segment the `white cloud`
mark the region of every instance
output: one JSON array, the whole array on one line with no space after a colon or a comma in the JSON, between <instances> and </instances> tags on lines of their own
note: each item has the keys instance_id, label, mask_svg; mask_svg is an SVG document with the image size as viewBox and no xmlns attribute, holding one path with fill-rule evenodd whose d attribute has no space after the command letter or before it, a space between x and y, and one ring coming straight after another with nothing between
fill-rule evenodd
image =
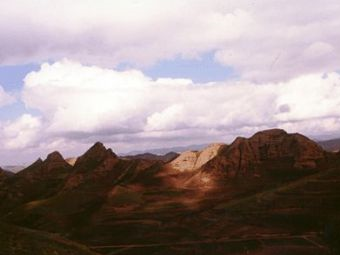
<instances>
[{"instance_id":1,"label":"white cloud","mask_svg":"<svg viewBox=\"0 0 340 255\"><path fill-rule=\"evenodd\" d=\"M228 141L236 135L248 135L260 129L279 126L293 132L300 132L314 136L326 135L336 136L340 126L340 75L336 71L340 70L339 26L340 1L336 0L322 1L299 0L289 4L282 0L233 0L229 1L211 0L162 1L154 0L78 0L70 1L13 0L0 2L0 65L50 61L55 64L43 64L40 71L31 73L26 77L22 98L27 107L39 110L41 117L25 114L17 119L0 124L1 154L3 149L17 150L30 147L26 155L38 155L47 150L60 148L69 153L85 148L96 139L118 146L116 150L121 151L215 141ZM199 58L206 52L213 52L216 61L235 70L240 80L217 83L197 84L187 79L163 79L153 80L138 70L116 71L119 64L127 64L139 69L165 59L184 58ZM4 91L0 85L0 107L13 102L13 97ZM64 58L75 61L59 61Z\"/></svg>"},{"instance_id":2,"label":"white cloud","mask_svg":"<svg viewBox=\"0 0 340 255\"><path fill-rule=\"evenodd\" d=\"M338 32L340 25L340 2L336 0L318 1L301 0L291 3L281 0L274 1L268 0L255 1L251 0L233 0L229 1L211 0L179 0L169 1L147 0L103 0L89 1L75 0L71 1L61 0L57 2L50 0L13 0L0 2L0 39L2 43L0 51L0 64L51 60L56 61L65 57L79 61L85 64L113 67L120 63L129 63L137 67L152 64L159 60L170 59L180 56L186 58L200 57L201 53L215 52L215 59L222 64L234 68L241 78L257 82L286 81L302 74L337 71L340 65L339 44L340 36Z\"/></svg>"},{"instance_id":3,"label":"white cloud","mask_svg":"<svg viewBox=\"0 0 340 255\"><path fill-rule=\"evenodd\" d=\"M115 0L85 1L77 0L72 1L62 0L57 2L33 0L29 1L14 0L13 2L0 2L0 25L0 37L3 43L0 55L1 62L8 63L37 60L59 59L65 57L71 58L86 63L99 64L111 67L121 62L127 62L139 65L150 64L160 59L173 58L178 54L193 57L202 52L211 50L217 47L222 43L237 38L250 21L249 15L244 11L234 8L224 8L218 12L217 0L212 3L206 1L165 1L161 2L153 0L141 1L135 0L125 1Z\"/></svg>"},{"instance_id":4,"label":"white cloud","mask_svg":"<svg viewBox=\"0 0 340 255\"><path fill-rule=\"evenodd\" d=\"M327 43L321 42L316 42L312 44L307 48L305 49L304 54L306 58L311 58L311 59L315 58L319 58L332 53L333 51L334 53L334 47L331 45Z\"/></svg>"},{"instance_id":5,"label":"white cloud","mask_svg":"<svg viewBox=\"0 0 340 255\"><path fill-rule=\"evenodd\" d=\"M41 136L41 122L39 117L35 117L28 114L25 114L13 121L8 122L3 125L0 130L1 130L2 146L6 149L21 149L36 145L35 142L42 142L43 140Z\"/></svg>"},{"instance_id":6,"label":"white cloud","mask_svg":"<svg viewBox=\"0 0 340 255\"><path fill-rule=\"evenodd\" d=\"M268 81L278 81L287 80L303 74L334 71L339 69L339 58L340 50L338 45L339 35L336 31L340 24L340 20L337 14L340 10L340 5L339 1L309 1L301 0L289 4L285 1L256 1L253 6L248 9L252 16L254 21L247 31L245 31L240 39L228 44L216 52L216 59L225 65L229 65L235 68L239 71L242 78L259 82Z\"/></svg>"},{"instance_id":7,"label":"white cloud","mask_svg":"<svg viewBox=\"0 0 340 255\"><path fill-rule=\"evenodd\" d=\"M20 129L29 139L12 136L11 144L27 145L36 139L35 132L39 132L40 143L52 143L70 141L74 143L88 143L99 140L118 146L117 151L142 149L138 146L153 147L164 147L164 143L174 144L184 143L188 144L215 141L227 141L237 135L247 135L260 129L276 127L281 127L293 132L301 132L308 135L335 135L340 127L340 75L336 73L303 75L287 82L256 84L248 82L234 82L195 84L191 80L179 79L165 79L153 80L138 71L132 70L123 72L91 66L84 66L76 62L65 60L52 64L43 64L41 70L29 74L26 78L23 93L23 100L28 107L39 110L42 114L41 119L31 119L35 125L20 125L16 123L28 123L22 121L14 123L13 133Z\"/></svg>"}]
</instances>

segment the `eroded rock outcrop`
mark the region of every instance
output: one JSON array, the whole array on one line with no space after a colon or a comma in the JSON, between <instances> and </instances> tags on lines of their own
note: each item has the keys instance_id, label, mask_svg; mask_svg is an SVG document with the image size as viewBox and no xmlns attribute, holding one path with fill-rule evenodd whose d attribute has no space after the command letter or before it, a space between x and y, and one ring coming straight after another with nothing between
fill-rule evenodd
<instances>
[{"instance_id":1,"label":"eroded rock outcrop","mask_svg":"<svg viewBox=\"0 0 340 255\"><path fill-rule=\"evenodd\" d=\"M272 129L259 132L248 138L239 137L229 146L225 148L213 159L203 166L204 170L209 171L215 170L233 176L251 173L255 174L262 169L316 169L325 156L323 149L318 144L304 136L299 134L289 134L283 130L279 129Z\"/></svg>"},{"instance_id":2,"label":"eroded rock outcrop","mask_svg":"<svg viewBox=\"0 0 340 255\"><path fill-rule=\"evenodd\" d=\"M193 171L198 169L206 163L217 155L218 155L219 151L224 145L225 144L212 144L207 147L201 151L187 151L182 153L175 159L168 164L168 168L169 167L174 170L180 172Z\"/></svg>"}]
</instances>

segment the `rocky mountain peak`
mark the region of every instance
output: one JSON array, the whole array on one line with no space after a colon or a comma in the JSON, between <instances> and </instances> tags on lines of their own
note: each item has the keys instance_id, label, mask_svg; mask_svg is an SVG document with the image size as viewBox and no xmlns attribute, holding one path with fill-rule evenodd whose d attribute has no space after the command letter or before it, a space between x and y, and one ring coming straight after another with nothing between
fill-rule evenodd
<instances>
[{"instance_id":1,"label":"rocky mountain peak","mask_svg":"<svg viewBox=\"0 0 340 255\"><path fill-rule=\"evenodd\" d=\"M92 147L81 156L79 157L75 163L75 167L90 161L95 162L100 162L109 157L117 158L117 156L110 148L108 149L100 142L96 142Z\"/></svg>"},{"instance_id":2,"label":"rocky mountain peak","mask_svg":"<svg viewBox=\"0 0 340 255\"><path fill-rule=\"evenodd\" d=\"M252 136L253 138L258 137L270 137L281 136L288 135L288 134L285 130L281 129L277 129L278 128L274 129L271 129L260 131L256 133Z\"/></svg>"},{"instance_id":3,"label":"rocky mountain peak","mask_svg":"<svg viewBox=\"0 0 340 255\"><path fill-rule=\"evenodd\" d=\"M55 152L50 153L47 157L45 161L46 162L63 162L65 161L63 157L58 151L53 151Z\"/></svg>"},{"instance_id":4,"label":"rocky mountain peak","mask_svg":"<svg viewBox=\"0 0 340 255\"><path fill-rule=\"evenodd\" d=\"M96 142L94 145L89 148L87 152L85 152L84 156L91 157L99 157L105 154L107 150L105 146L100 142Z\"/></svg>"},{"instance_id":5,"label":"rocky mountain peak","mask_svg":"<svg viewBox=\"0 0 340 255\"><path fill-rule=\"evenodd\" d=\"M219 153L219 155L210 162L203 166L205 170L222 169L231 176L242 174L247 174L248 172L261 171L265 168L269 170L269 168L273 170L278 169L316 169L324 157L324 151L318 144L304 136L299 134L290 134L281 129L272 129L259 132L248 138L239 137L228 147ZM275 164L269 163L271 162L275 162Z\"/></svg>"},{"instance_id":6,"label":"rocky mountain peak","mask_svg":"<svg viewBox=\"0 0 340 255\"><path fill-rule=\"evenodd\" d=\"M111 148L110 148L108 149L107 150L107 155L109 155L113 157L117 157L117 155L113 152Z\"/></svg>"}]
</instances>

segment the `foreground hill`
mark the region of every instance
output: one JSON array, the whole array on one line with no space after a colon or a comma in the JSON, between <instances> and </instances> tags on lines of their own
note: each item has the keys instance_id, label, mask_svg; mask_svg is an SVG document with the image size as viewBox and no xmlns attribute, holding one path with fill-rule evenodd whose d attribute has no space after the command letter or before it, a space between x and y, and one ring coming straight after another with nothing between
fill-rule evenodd
<instances>
[{"instance_id":1,"label":"foreground hill","mask_svg":"<svg viewBox=\"0 0 340 255\"><path fill-rule=\"evenodd\" d=\"M337 229L324 231L340 211L337 201L339 201L340 155L326 152L315 142L300 134L289 134L282 130L275 129L260 132L249 138L238 138L229 145L215 145L193 154L189 158L185 152L167 164L159 160L137 158L120 158L110 149L98 142L76 160L73 166L67 163L58 152L51 153L45 161L39 160L21 172L4 180L0 190L0 220L8 223L58 234L84 244L101 253L114 254L255 254L328 254L328 247L335 247Z\"/></svg>"},{"instance_id":2,"label":"foreground hill","mask_svg":"<svg viewBox=\"0 0 340 255\"><path fill-rule=\"evenodd\" d=\"M176 240L170 238L166 241L157 241L152 244L139 242L137 246L132 246L112 243L108 245L99 245L92 247L102 252L117 252L122 255L148 254L152 255L167 254L175 254L179 255L194 254L202 255L207 254L229 254L238 255L243 254L260 255L327 255L331 254L336 255L340 253L340 209L338 201L340 201L340 169L333 168L328 170L322 171L265 191L255 193L239 198L229 199L220 195L220 199L215 199L208 206L169 219L180 221L182 227L172 231L180 232L187 238ZM163 232L158 228L157 236Z\"/></svg>"},{"instance_id":3,"label":"foreground hill","mask_svg":"<svg viewBox=\"0 0 340 255\"><path fill-rule=\"evenodd\" d=\"M39 231L31 230L19 227L12 226L7 224L0 223L0 255L45 255L49 254L72 255L94 255L98 254L86 248L86 246L64 239L56 235L51 234Z\"/></svg>"}]
</instances>

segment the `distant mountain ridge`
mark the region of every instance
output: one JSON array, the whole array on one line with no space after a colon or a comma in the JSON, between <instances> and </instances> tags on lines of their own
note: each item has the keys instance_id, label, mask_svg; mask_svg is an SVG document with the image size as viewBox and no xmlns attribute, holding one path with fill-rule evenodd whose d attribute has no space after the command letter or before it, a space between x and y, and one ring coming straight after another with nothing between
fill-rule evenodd
<instances>
[{"instance_id":1,"label":"distant mountain ridge","mask_svg":"<svg viewBox=\"0 0 340 255\"><path fill-rule=\"evenodd\" d=\"M154 160L161 161L165 163L169 162L173 160L179 156L179 154L175 152L169 152L163 155L159 155L150 153L146 153L133 155L124 156L123 158L128 159L137 159Z\"/></svg>"},{"instance_id":2,"label":"distant mountain ridge","mask_svg":"<svg viewBox=\"0 0 340 255\"><path fill-rule=\"evenodd\" d=\"M198 151L203 149L208 146L209 146L209 143L205 143L207 144L194 144L186 146L167 147L163 148L159 148L143 150L139 150L131 151L127 153L119 154L122 156L128 156L142 154L149 153L157 155L162 155L166 154L170 152L180 153L186 151Z\"/></svg>"},{"instance_id":3,"label":"distant mountain ridge","mask_svg":"<svg viewBox=\"0 0 340 255\"><path fill-rule=\"evenodd\" d=\"M159 156L161 161L162 156L164 156L169 153L175 153L179 154L186 151L199 151L205 148L211 144L205 143L207 144L194 144L186 146L182 146L170 147L160 148L145 150L137 150L126 153L119 154L119 156L127 158L150 158L148 159L156 158ZM324 150L332 152L336 152L340 150L340 138L336 138L334 139L318 141L317 142ZM23 165L2 165L2 169L15 173L20 171L27 167ZM70 165L74 165L78 157L73 157L65 159Z\"/></svg>"},{"instance_id":4,"label":"distant mountain ridge","mask_svg":"<svg viewBox=\"0 0 340 255\"><path fill-rule=\"evenodd\" d=\"M16 173L24 169L27 166L19 165L5 165L0 167L4 168L3 169L11 172Z\"/></svg>"},{"instance_id":5,"label":"distant mountain ridge","mask_svg":"<svg viewBox=\"0 0 340 255\"><path fill-rule=\"evenodd\" d=\"M318 144L324 148L324 150L334 152L340 151L340 138L335 139L327 140L323 141L319 141Z\"/></svg>"}]
</instances>

